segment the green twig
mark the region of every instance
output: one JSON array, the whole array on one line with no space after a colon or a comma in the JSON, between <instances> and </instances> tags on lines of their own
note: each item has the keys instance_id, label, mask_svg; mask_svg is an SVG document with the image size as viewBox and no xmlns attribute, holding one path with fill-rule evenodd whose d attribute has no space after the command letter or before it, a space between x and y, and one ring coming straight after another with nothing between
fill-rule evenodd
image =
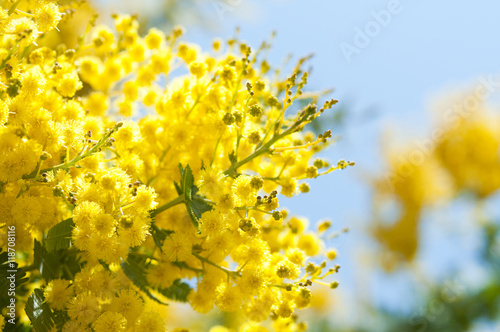
<instances>
[{"instance_id":1,"label":"green twig","mask_svg":"<svg viewBox=\"0 0 500 332\"><path fill-rule=\"evenodd\" d=\"M237 174L236 171L239 167L249 162L255 158L265 153L269 152L272 145L281 139L287 136L295 131L299 127L302 122L298 120L296 123L280 134L273 136L269 141L264 144L258 149L245 158L239 161L232 164L224 173L226 175L232 176Z\"/></svg>"},{"instance_id":2,"label":"green twig","mask_svg":"<svg viewBox=\"0 0 500 332\"><path fill-rule=\"evenodd\" d=\"M160 213L174 206L179 204L184 203L184 195L181 195L179 196L173 200L153 210L150 213L151 218L153 218Z\"/></svg>"},{"instance_id":3,"label":"green twig","mask_svg":"<svg viewBox=\"0 0 500 332\"><path fill-rule=\"evenodd\" d=\"M8 13L9 16L12 15L18 5L22 0L18 0L9 8Z\"/></svg>"},{"instance_id":4,"label":"green twig","mask_svg":"<svg viewBox=\"0 0 500 332\"><path fill-rule=\"evenodd\" d=\"M235 276L240 277L241 275L239 272L230 270L215 263L206 258L201 256L198 254L194 252L192 252L192 255L199 259L201 262L214 266L214 267L223 271L229 276Z\"/></svg>"}]
</instances>

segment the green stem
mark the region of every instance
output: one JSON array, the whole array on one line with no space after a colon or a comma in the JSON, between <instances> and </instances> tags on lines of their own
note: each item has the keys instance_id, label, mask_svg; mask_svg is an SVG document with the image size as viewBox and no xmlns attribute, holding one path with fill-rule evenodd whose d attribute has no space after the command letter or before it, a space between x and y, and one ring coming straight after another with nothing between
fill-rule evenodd
<instances>
[{"instance_id":1,"label":"green stem","mask_svg":"<svg viewBox=\"0 0 500 332\"><path fill-rule=\"evenodd\" d=\"M18 0L9 8L8 13L9 16L12 15L18 5L22 0Z\"/></svg>"},{"instance_id":2,"label":"green stem","mask_svg":"<svg viewBox=\"0 0 500 332\"><path fill-rule=\"evenodd\" d=\"M215 146L214 151L212 155L211 162L210 161L210 165L211 167L215 159L217 149L221 139L222 138L222 134L221 134L218 139Z\"/></svg>"},{"instance_id":3,"label":"green stem","mask_svg":"<svg viewBox=\"0 0 500 332\"><path fill-rule=\"evenodd\" d=\"M188 265L184 262L178 262L173 264L182 269L185 269L190 270L197 273L202 273L204 272L203 269L195 268Z\"/></svg>"},{"instance_id":4,"label":"green stem","mask_svg":"<svg viewBox=\"0 0 500 332\"><path fill-rule=\"evenodd\" d=\"M208 264L214 266L214 267L223 271L229 276L241 276L241 274L239 272L230 270L215 263L207 259L208 258L203 257L196 253L192 252L192 255L199 259L200 261Z\"/></svg>"},{"instance_id":5,"label":"green stem","mask_svg":"<svg viewBox=\"0 0 500 332\"><path fill-rule=\"evenodd\" d=\"M31 44L27 46L26 46L23 51L20 59L18 60L22 60L28 53L28 51L31 46Z\"/></svg>"},{"instance_id":6,"label":"green stem","mask_svg":"<svg viewBox=\"0 0 500 332\"><path fill-rule=\"evenodd\" d=\"M17 45L13 46L15 47L12 47L7 56L2 62L0 65L0 70L1 70L5 67L7 63L11 58L14 53L14 52L17 48Z\"/></svg>"},{"instance_id":7,"label":"green stem","mask_svg":"<svg viewBox=\"0 0 500 332\"><path fill-rule=\"evenodd\" d=\"M171 147L170 145L162 152L162 156L161 154L159 161L161 163L165 157L166 155L169 151Z\"/></svg>"},{"instance_id":8,"label":"green stem","mask_svg":"<svg viewBox=\"0 0 500 332\"><path fill-rule=\"evenodd\" d=\"M261 155L270 151L270 147L276 142L288 135L292 133L300 126L301 122L299 120L286 130L280 134L274 136L257 150L252 153L245 158L239 161L232 164L223 174L231 176L236 174L236 170L241 166L249 162L255 158Z\"/></svg>"},{"instance_id":9,"label":"green stem","mask_svg":"<svg viewBox=\"0 0 500 332\"><path fill-rule=\"evenodd\" d=\"M187 113L184 120L186 120L192 112L199 102L200 98L201 100L201 95L199 95L196 99L191 107Z\"/></svg>"},{"instance_id":10,"label":"green stem","mask_svg":"<svg viewBox=\"0 0 500 332\"><path fill-rule=\"evenodd\" d=\"M236 99L238 92L243 76L243 74L246 69L246 64L245 64L242 71L239 76L237 80L237 82L234 89L232 98L228 111L231 111L235 104Z\"/></svg>"},{"instance_id":11,"label":"green stem","mask_svg":"<svg viewBox=\"0 0 500 332\"><path fill-rule=\"evenodd\" d=\"M160 213L174 206L179 204L184 203L184 195L181 195L169 202L151 211L150 216L152 218L153 218Z\"/></svg>"},{"instance_id":12,"label":"green stem","mask_svg":"<svg viewBox=\"0 0 500 332\"><path fill-rule=\"evenodd\" d=\"M273 127L273 126L271 123L269 126L269 129L267 130L265 135L261 142L264 142L267 138L271 132ZM259 143L257 146L257 149L256 150L263 144Z\"/></svg>"}]
</instances>

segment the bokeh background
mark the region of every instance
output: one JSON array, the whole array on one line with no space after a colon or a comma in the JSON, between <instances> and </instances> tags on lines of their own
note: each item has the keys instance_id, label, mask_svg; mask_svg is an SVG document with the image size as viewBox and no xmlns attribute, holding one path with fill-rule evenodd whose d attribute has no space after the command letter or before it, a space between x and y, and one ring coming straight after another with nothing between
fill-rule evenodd
<instances>
[{"instance_id":1,"label":"bokeh background","mask_svg":"<svg viewBox=\"0 0 500 332\"><path fill-rule=\"evenodd\" d=\"M286 60L290 55L294 61L311 53L309 89L316 91L335 89L328 96L340 101L331 113L322 119L321 128L309 128L315 130L331 128L338 141L323 153L323 157L333 162L343 159L355 161L357 166L311 181L311 192L296 198L279 200L295 213L307 217L314 226L318 220L331 219L339 234L327 243L337 248L341 273L337 275L341 287L331 292L321 292L324 296L307 312L311 331L500 331L500 248L497 234L500 218L500 197L496 192L500 166L498 159L500 75L500 44L498 40L500 3L496 1L362 0L341 1L257 0L128 0L96 0L91 2L103 21L116 11L137 13L145 26L162 26L166 29L179 24L186 28L185 41L197 43L208 50L213 38L232 38L239 27L239 38L256 48L277 31L268 58L274 65L286 67ZM219 313L214 313L213 324L225 318ZM190 314L178 314L177 319L186 319Z\"/></svg>"}]
</instances>

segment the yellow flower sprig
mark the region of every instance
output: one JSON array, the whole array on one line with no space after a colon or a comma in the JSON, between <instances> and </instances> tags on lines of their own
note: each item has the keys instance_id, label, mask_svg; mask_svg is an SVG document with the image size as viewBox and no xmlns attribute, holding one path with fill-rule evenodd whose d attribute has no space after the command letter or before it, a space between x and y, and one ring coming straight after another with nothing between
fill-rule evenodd
<instances>
[{"instance_id":1,"label":"yellow flower sprig","mask_svg":"<svg viewBox=\"0 0 500 332\"><path fill-rule=\"evenodd\" d=\"M39 169L29 174L23 176L23 180L35 178L38 174L52 171L56 171L62 169L67 170L73 167L78 167L76 164L80 161L100 151L106 144L110 144L109 138L110 138L112 134L119 130L119 129L124 123L118 122L113 128L106 130L105 134L87 150L83 150L76 156L72 159L68 161L58 165L43 169ZM42 160L38 163L42 164Z\"/></svg>"}]
</instances>

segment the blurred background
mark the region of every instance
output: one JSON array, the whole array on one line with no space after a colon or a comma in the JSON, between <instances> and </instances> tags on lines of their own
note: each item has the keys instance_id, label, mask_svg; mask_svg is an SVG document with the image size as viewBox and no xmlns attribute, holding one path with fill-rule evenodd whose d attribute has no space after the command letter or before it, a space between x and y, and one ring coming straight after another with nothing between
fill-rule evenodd
<instances>
[{"instance_id":1,"label":"blurred background","mask_svg":"<svg viewBox=\"0 0 500 332\"><path fill-rule=\"evenodd\" d=\"M356 161L356 166L310 182L311 192L292 199L280 198L281 205L293 207L292 212L308 218L313 226L318 220L331 219L339 234L330 238L327 245L337 248L341 274L337 274L340 287L333 292L318 292L316 303L306 313L311 331L500 331L500 197L496 191L500 186L499 140L500 44L496 39L500 26L500 2L490 0L477 2L454 0L432 1L390 0L312 1L286 0L146 0L96 0L89 2L105 21L114 12L138 13L146 32L148 26L161 26L167 29L180 24L186 28L185 41L198 43L207 51L215 37L232 38L239 27L239 37L255 49L276 31L268 57L270 63L280 67L290 55L293 62L312 53L308 89L316 91L335 89L327 96L340 101L330 114L324 116L320 125L310 130L330 129L340 139L321 155L333 163L341 159ZM206 329L230 318L215 312L210 320L198 323ZM172 319L185 319L193 313L177 313Z\"/></svg>"}]
</instances>

